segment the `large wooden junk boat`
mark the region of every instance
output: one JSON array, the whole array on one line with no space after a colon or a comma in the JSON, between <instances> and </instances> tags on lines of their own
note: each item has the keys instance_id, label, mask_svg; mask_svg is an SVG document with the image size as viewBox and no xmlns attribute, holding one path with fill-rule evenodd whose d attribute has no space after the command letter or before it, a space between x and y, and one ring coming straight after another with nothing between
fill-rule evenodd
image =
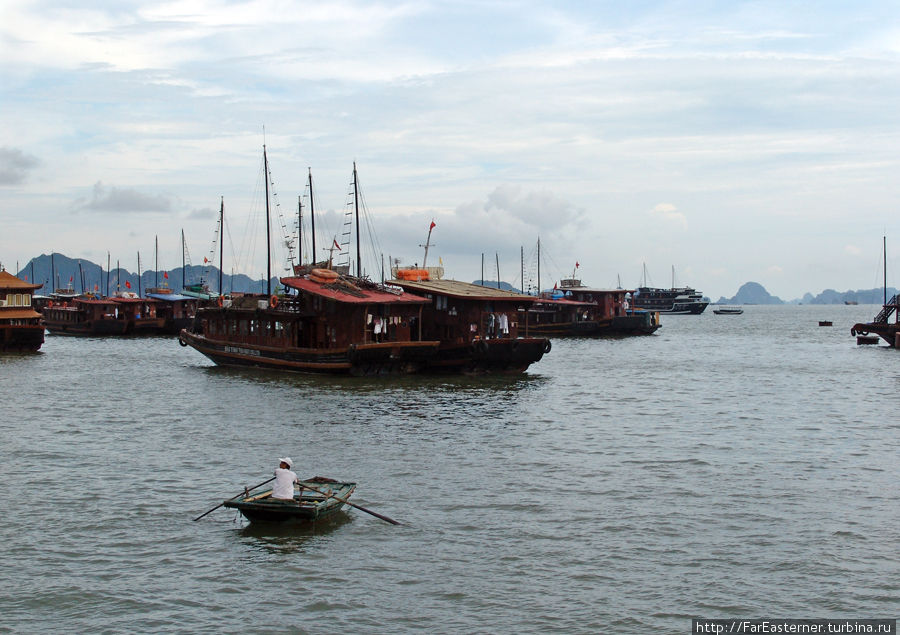
<instances>
[{"instance_id":1,"label":"large wooden junk boat","mask_svg":"<svg viewBox=\"0 0 900 635\"><path fill-rule=\"evenodd\" d=\"M40 323L41 315L35 311L32 305L33 292L43 286L39 284L31 284L20 279L4 270L0 270L0 351L21 352L38 351L44 342L44 328Z\"/></svg>"},{"instance_id":2,"label":"large wooden junk boat","mask_svg":"<svg viewBox=\"0 0 900 635\"><path fill-rule=\"evenodd\" d=\"M435 372L452 372L475 374L488 372L515 373L523 372L552 348L547 338L529 336L527 323L528 309L537 299L532 296L455 280L432 279L428 268L394 269L395 280L390 283L428 299L422 318L422 338L439 340L440 346L436 356L427 362L427 370Z\"/></svg>"},{"instance_id":3,"label":"large wooden junk boat","mask_svg":"<svg viewBox=\"0 0 900 635\"><path fill-rule=\"evenodd\" d=\"M422 310L428 301L424 298L397 290L393 292L373 283L348 276L341 276L332 270L315 268L307 275L280 279L283 285L295 294L264 296L256 295L238 296L223 300L223 306L199 308L193 328L181 331L180 343L194 348L217 364L227 366L245 366L281 370L359 375L404 374L423 371L428 360L436 354L440 342L421 338Z\"/></svg>"},{"instance_id":4,"label":"large wooden junk boat","mask_svg":"<svg viewBox=\"0 0 900 635\"><path fill-rule=\"evenodd\" d=\"M542 294L528 311L528 331L530 335L557 336L619 336L652 334L661 326L658 312L632 309L629 305L628 298L630 291L623 289L597 289L584 286L581 280L574 278L561 279L558 289L548 294Z\"/></svg>"}]
</instances>

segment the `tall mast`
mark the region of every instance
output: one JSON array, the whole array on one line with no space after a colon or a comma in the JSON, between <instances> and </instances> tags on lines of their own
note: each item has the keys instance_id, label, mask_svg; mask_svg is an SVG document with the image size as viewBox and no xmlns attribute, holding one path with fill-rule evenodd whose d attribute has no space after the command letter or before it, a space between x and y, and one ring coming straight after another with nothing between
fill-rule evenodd
<instances>
[{"instance_id":1,"label":"tall mast","mask_svg":"<svg viewBox=\"0 0 900 635\"><path fill-rule=\"evenodd\" d=\"M58 286L56 283L55 260L55 254L51 251L51 282L52 292L55 292Z\"/></svg>"},{"instance_id":2,"label":"tall mast","mask_svg":"<svg viewBox=\"0 0 900 635\"><path fill-rule=\"evenodd\" d=\"M353 165L354 200L354 205L356 220L357 264L357 277L361 279L361 260L360 237L359 211L358 200L358 179L357 174L356 163L354 160Z\"/></svg>"},{"instance_id":3,"label":"tall mast","mask_svg":"<svg viewBox=\"0 0 900 635\"><path fill-rule=\"evenodd\" d=\"M537 294L540 296L542 290L541 288L541 284L540 267L541 261L540 246L541 248L540 238L538 238L537 245Z\"/></svg>"},{"instance_id":4,"label":"tall mast","mask_svg":"<svg viewBox=\"0 0 900 635\"><path fill-rule=\"evenodd\" d=\"M218 289L219 291L219 295L224 295L223 284L223 254L224 232L224 198L222 195L220 205L220 220L219 237L220 245L219 283Z\"/></svg>"},{"instance_id":5,"label":"tall mast","mask_svg":"<svg viewBox=\"0 0 900 635\"><path fill-rule=\"evenodd\" d=\"M298 265L303 266L302 251L302 195L298 195L298 261Z\"/></svg>"},{"instance_id":6,"label":"tall mast","mask_svg":"<svg viewBox=\"0 0 900 635\"><path fill-rule=\"evenodd\" d=\"M313 189L311 173L311 168L309 168L309 193L310 207L311 229L311 237L312 247L311 264L316 264L316 242L315 223L314 204Z\"/></svg>"},{"instance_id":7,"label":"tall mast","mask_svg":"<svg viewBox=\"0 0 900 635\"><path fill-rule=\"evenodd\" d=\"M79 260L78 263L80 276L81 290L81 294L85 294L85 284L84 273L81 260Z\"/></svg>"},{"instance_id":8,"label":"tall mast","mask_svg":"<svg viewBox=\"0 0 900 635\"><path fill-rule=\"evenodd\" d=\"M496 265L497 271L497 289L499 290L501 287L500 281L499 262L499 257L498 252L495 252Z\"/></svg>"},{"instance_id":9,"label":"tall mast","mask_svg":"<svg viewBox=\"0 0 900 635\"><path fill-rule=\"evenodd\" d=\"M154 264L155 276L154 281L155 279L154 287L159 288L158 273L158 234L155 238L155 249Z\"/></svg>"},{"instance_id":10,"label":"tall mast","mask_svg":"<svg viewBox=\"0 0 900 635\"><path fill-rule=\"evenodd\" d=\"M883 301L885 306L887 305L886 292L886 273L887 269L886 262L886 235L883 238L883 269L884 273L883 292Z\"/></svg>"},{"instance_id":11,"label":"tall mast","mask_svg":"<svg viewBox=\"0 0 900 635\"><path fill-rule=\"evenodd\" d=\"M525 293L524 267L524 246L520 246L520 268L521 278L522 292Z\"/></svg>"},{"instance_id":12,"label":"tall mast","mask_svg":"<svg viewBox=\"0 0 900 635\"><path fill-rule=\"evenodd\" d=\"M107 268L106 287L106 293L105 297L109 297L110 276L111 264L110 253L108 250L108 264Z\"/></svg>"},{"instance_id":13,"label":"tall mast","mask_svg":"<svg viewBox=\"0 0 900 635\"><path fill-rule=\"evenodd\" d=\"M139 288L138 297L142 297L142 282L140 256L139 252L137 252L138 272L137 270L138 276L138 286Z\"/></svg>"},{"instance_id":14,"label":"tall mast","mask_svg":"<svg viewBox=\"0 0 900 635\"><path fill-rule=\"evenodd\" d=\"M186 288L186 273L185 250L185 242L184 231L182 228L181 232L182 252L182 289Z\"/></svg>"},{"instance_id":15,"label":"tall mast","mask_svg":"<svg viewBox=\"0 0 900 635\"><path fill-rule=\"evenodd\" d=\"M484 254L482 251L481 258L481 278L480 282L481 286L484 286Z\"/></svg>"},{"instance_id":16,"label":"tall mast","mask_svg":"<svg viewBox=\"0 0 900 635\"><path fill-rule=\"evenodd\" d=\"M120 278L121 274L121 269L119 260L117 258L117 292L120 291L121 287L121 282Z\"/></svg>"},{"instance_id":17,"label":"tall mast","mask_svg":"<svg viewBox=\"0 0 900 635\"><path fill-rule=\"evenodd\" d=\"M266 206L266 222L267 244L267 277L266 282L267 296L271 296L271 255L270 222L269 187L269 176L267 162L266 147L264 143L264 172L265 184Z\"/></svg>"}]
</instances>

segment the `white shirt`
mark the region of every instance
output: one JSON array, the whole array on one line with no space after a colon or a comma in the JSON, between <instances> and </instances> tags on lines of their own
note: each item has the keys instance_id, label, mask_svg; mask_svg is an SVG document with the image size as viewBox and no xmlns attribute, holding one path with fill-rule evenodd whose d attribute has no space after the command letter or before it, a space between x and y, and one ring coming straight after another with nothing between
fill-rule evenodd
<instances>
[{"instance_id":1,"label":"white shirt","mask_svg":"<svg viewBox=\"0 0 900 635\"><path fill-rule=\"evenodd\" d=\"M293 483L300 481L293 471L287 469L275 468L275 483L272 492L272 498L279 499L293 499L294 491Z\"/></svg>"}]
</instances>

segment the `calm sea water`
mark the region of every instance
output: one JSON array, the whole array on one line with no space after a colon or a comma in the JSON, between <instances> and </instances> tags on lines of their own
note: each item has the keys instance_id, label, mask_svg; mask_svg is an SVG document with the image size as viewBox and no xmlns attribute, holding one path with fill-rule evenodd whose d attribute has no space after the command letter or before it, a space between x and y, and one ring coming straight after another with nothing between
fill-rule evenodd
<instances>
[{"instance_id":1,"label":"calm sea water","mask_svg":"<svg viewBox=\"0 0 900 635\"><path fill-rule=\"evenodd\" d=\"M871 306L750 307L742 316L666 316L657 336L614 340L554 340L552 352L521 377L340 379L220 369L173 339L82 339L48 336L41 354L0 357L0 479L5 489L0 566L0 631L156 632L461 633L688 633L691 617L897 617L900 612L900 527L897 390L900 380L900 352L884 347L857 347L848 328L878 312ZM307 531L257 530L223 507L196 523L191 518L271 475L278 457L288 454L302 476L322 475L359 482L354 502L407 523L397 528L355 509Z\"/></svg>"}]
</instances>

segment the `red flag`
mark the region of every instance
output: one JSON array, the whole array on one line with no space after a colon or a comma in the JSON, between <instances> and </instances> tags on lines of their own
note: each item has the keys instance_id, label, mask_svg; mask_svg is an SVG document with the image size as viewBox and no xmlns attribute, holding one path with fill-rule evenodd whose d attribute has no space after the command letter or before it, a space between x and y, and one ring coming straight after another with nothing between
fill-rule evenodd
<instances>
[{"instance_id":1,"label":"red flag","mask_svg":"<svg viewBox=\"0 0 900 635\"><path fill-rule=\"evenodd\" d=\"M205 256L204 258L204 262L205 264L208 263L208 260Z\"/></svg>"},{"instance_id":2,"label":"red flag","mask_svg":"<svg viewBox=\"0 0 900 635\"><path fill-rule=\"evenodd\" d=\"M337 243L336 238L334 241L334 247L339 250L341 249L341 245Z\"/></svg>"},{"instance_id":3,"label":"red flag","mask_svg":"<svg viewBox=\"0 0 900 635\"><path fill-rule=\"evenodd\" d=\"M169 277L167 272L164 272L164 279L168 279L168 277Z\"/></svg>"},{"instance_id":4,"label":"red flag","mask_svg":"<svg viewBox=\"0 0 900 635\"><path fill-rule=\"evenodd\" d=\"M26 281L27 283L28 279L28 275L26 274L24 277L24 281Z\"/></svg>"},{"instance_id":5,"label":"red flag","mask_svg":"<svg viewBox=\"0 0 900 635\"><path fill-rule=\"evenodd\" d=\"M558 289L556 288L558 288L556 283L555 282L553 289L556 290Z\"/></svg>"},{"instance_id":6,"label":"red flag","mask_svg":"<svg viewBox=\"0 0 900 635\"><path fill-rule=\"evenodd\" d=\"M575 265L576 269L579 268L580 265L577 261Z\"/></svg>"},{"instance_id":7,"label":"red flag","mask_svg":"<svg viewBox=\"0 0 900 635\"><path fill-rule=\"evenodd\" d=\"M431 221L429 229L433 229L436 225L434 221Z\"/></svg>"},{"instance_id":8,"label":"red flag","mask_svg":"<svg viewBox=\"0 0 900 635\"><path fill-rule=\"evenodd\" d=\"M131 289L131 283L128 281L126 281L125 284L126 288Z\"/></svg>"},{"instance_id":9,"label":"red flag","mask_svg":"<svg viewBox=\"0 0 900 635\"><path fill-rule=\"evenodd\" d=\"M73 276L70 276L70 278L69 282L72 282L73 280Z\"/></svg>"},{"instance_id":10,"label":"red flag","mask_svg":"<svg viewBox=\"0 0 900 635\"><path fill-rule=\"evenodd\" d=\"M98 291L98 286L96 283L94 286L94 290L95 292Z\"/></svg>"}]
</instances>

